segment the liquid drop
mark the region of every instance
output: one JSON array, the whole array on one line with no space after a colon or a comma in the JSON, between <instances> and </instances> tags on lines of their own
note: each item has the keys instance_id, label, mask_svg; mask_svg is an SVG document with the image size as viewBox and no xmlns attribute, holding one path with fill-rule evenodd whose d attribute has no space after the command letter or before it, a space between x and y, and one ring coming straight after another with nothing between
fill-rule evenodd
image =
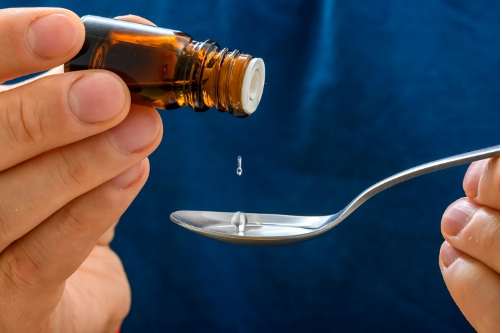
<instances>
[{"instance_id":1,"label":"liquid drop","mask_svg":"<svg viewBox=\"0 0 502 333\"><path fill-rule=\"evenodd\" d=\"M242 168L242 158L239 154L238 159L238 166L236 171L237 175L241 176L243 171Z\"/></svg>"}]
</instances>

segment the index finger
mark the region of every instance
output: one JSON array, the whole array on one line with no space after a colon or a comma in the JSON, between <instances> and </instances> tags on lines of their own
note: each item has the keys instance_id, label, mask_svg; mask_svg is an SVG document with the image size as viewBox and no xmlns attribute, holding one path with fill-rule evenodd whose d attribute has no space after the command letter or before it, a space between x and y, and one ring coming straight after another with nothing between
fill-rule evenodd
<instances>
[{"instance_id":1,"label":"index finger","mask_svg":"<svg viewBox=\"0 0 502 333\"><path fill-rule=\"evenodd\" d=\"M11 8L0 10L0 83L18 77L50 69L64 63L76 55L83 45L85 33L84 27L79 17L71 11L58 8Z\"/></svg>"},{"instance_id":2,"label":"index finger","mask_svg":"<svg viewBox=\"0 0 502 333\"><path fill-rule=\"evenodd\" d=\"M473 162L470 166L465 175L463 184L464 190L467 196L477 203L481 205L500 210L500 157L495 157L490 159Z\"/></svg>"}]
</instances>

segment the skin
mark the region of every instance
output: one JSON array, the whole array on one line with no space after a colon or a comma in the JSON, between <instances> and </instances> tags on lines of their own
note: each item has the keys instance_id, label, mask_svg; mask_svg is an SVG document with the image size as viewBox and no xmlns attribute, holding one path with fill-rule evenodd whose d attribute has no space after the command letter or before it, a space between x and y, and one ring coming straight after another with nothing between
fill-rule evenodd
<instances>
[{"instance_id":1,"label":"skin","mask_svg":"<svg viewBox=\"0 0 502 333\"><path fill-rule=\"evenodd\" d=\"M55 68L38 77L16 85L0 85L0 244L0 332L115 332L129 311L131 299L129 285L119 257L109 248L117 221L145 184L149 171L148 155L159 145L162 135L161 120L154 108L131 105L129 92L122 80L112 73L97 70L63 74L60 65L72 58L83 44L84 28L79 18L72 12L61 9L30 9L0 9L0 83L25 75ZM474 163L467 172L464 183L467 198L460 199L446 210L441 224L445 242L441 248L439 262L448 290L469 322L480 332L499 332L499 255L500 165L497 159ZM136 16L126 16L119 19L153 24Z\"/></svg>"},{"instance_id":2,"label":"skin","mask_svg":"<svg viewBox=\"0 0 502 333\"><path fill-rule=\"evenodd\" d=\"M0 332L116 332L130 308L130 288L120 260L109 247L116 223L146 182L149 172L148 156L159 145L162 135L162 122L155 109L131 104L128 89L120 78L109 72L96 70L63 74L60 66L33 80L10 86L0 85L0 216ZM84 38L84 28L78 16L66 9L0 9L0 83L13 78L54 68L71 59L81 48ZM128 16L121 19L150 23L136 17Z\"/></svg>"},{"instance_id":3,"label":"skin","mask_svg":"<svg viewBox=\"0 0 502 333\"><path fill-rule=\"evenodd\" d=\"M451 204L444 213L441 223L441 228L445 241L441 247L439 259L439 265L447 287L453 299L472 326L479 332L500 332L500 157L476 162L469 167L465 176L463 185L466 196Z\"/></svg>"}]
</instances>

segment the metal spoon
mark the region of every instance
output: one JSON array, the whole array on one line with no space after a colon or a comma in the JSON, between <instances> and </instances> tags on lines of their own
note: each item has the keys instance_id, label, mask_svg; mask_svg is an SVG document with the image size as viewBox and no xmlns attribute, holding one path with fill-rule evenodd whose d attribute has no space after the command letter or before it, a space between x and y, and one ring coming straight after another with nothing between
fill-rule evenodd
<instances>
[{"instance_id":1,"label":"metal spoon","mask_svg":"<svg viewBox=\"0 0 502 333\"><path fill-rule=\"evenodd\" d=\"M244 245L286 245L306 241L326 232L336 226L346 218L368 199L378 193L392 186L404 181L429 173L483 159L500 155L500 145L495 146L449 157L417 166L391 176L379 182L362 192L343 209L336 214L325 216L299 216L270 214L217 212L203 211L179 211L172 213L170 217L172 221L192 231L204 236L225 242Z\"/></svg>"}]
</instances>

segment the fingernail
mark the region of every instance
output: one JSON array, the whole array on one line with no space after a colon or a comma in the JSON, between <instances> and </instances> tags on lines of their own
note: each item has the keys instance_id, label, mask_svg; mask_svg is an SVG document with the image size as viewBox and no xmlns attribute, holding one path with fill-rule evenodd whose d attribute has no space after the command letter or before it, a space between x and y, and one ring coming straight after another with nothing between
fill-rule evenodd
<instances>
[{"instance_id":1,"label":"fingernail","mask_svg":"<svg viewBox=\"0 0 502 333\"><path fill-rule=\"evenodd\" d=\"M115 143L119 148L128 152L134 152L151 144L157 136L159 131L160 125L153 113L147 110L142 110L142 108L133 108L129 113L127 117L117 126L109 130L112 138Z\"/></svg>"},{"instance_id":2,"label":"fingernail","mask_svg":"<svg viewBox=\"0 0 502 333\"><path fill-rule=\"evenodd\" d=\"M133 183L139 178L143 171L144 165L144 160L142 161L131 168L112 179L108 182L113 186L119 188L125 188L132 184Z\"/></svg>"},{"instance_id":3,"label":"fingernail","mask_svg":"<svg viewBox=\"0 0 502 333\"><path fill-rule=\"evenodd\" d=\"M488 160L482 160L471 163L465 175L463 183L463 187L465 192L468 197L474 198L477 196L480 179L481 175L485 168Z\"/></svg>"},{"instance_id":4,"label":"fingernail","mask_svg":"<svg viewBox=\"0 0 502 333\"><path fill-rule=\"evenodd\" d=\"M443 231L447 234L451 236L455 236L459 234L461 230L465 228L465 227L471 219L474 213L477 209L477 206L472 203L469 199L460 199L450 205L446 210L443 215L441 224L442 222Z\"/></svg>"},{"instance_id":5,"label":"fingernail","mask_svg":"<svg viewBox=\"0 0 502 333\"><path fill-rule=\"evenodd\" d=\"M27 45L32 51L36 55L40 57L47 58L55 57L65 53L75 46L78 40L79 34L80 32L77 23L75 22L67 16L62 14L50 14L37 19L30 24L26 32L26 41Z\"/></svg>"},{"instance_id":6,"label":"fingernail","mask_svg":"<svg viewBox=\"0 0 502 333\"><path fill-rule=\"evenodd\" d=\"M73 114L79 119L84 122L93 123L104 121L109 119L116 115L121 110L124 105L125 99L125 93L120 83L111 75L100 73L96 73L82 77L73 83L69 90L68 97L68 101L69 107Z\"/></svg>"},{"instance_id":7,"label":"fingernail","mask_svg":"<svg viewBox=\"0 0 502 333\"><path fill-rule=\"evenodd\" d=\"M440 256L442 263L443 261L444 268L448 268L452 264L460 257L461 253L461 252L452 247L449 243L445 241L442 245L440 251Z\"/></svg>"}]
</instances>

